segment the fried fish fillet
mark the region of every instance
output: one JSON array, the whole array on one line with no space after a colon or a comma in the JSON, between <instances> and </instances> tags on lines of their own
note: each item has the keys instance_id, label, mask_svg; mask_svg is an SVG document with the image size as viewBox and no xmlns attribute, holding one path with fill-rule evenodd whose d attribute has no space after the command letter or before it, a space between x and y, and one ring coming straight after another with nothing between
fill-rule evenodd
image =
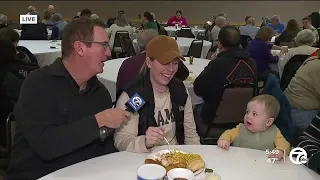
<instances>
[{"instance_id":1,"label":"fried fish fillet","mask_svg":"<svg viewBox=\"0 0 320 180\"><path fill-rule=\"evenodd\" d=\"M145 164L157 164L163 166L161 162L157 160L150 159L146 159L145 162Z\"/></svg>"}]
</instances>

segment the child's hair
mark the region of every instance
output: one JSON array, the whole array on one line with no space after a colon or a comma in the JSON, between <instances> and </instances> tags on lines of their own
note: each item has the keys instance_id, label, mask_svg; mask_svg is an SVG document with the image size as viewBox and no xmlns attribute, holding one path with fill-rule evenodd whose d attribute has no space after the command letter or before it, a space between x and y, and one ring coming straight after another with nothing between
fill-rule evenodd
<instances>
[{"instance_id":1,"label":"child's hair","mask_svg":"<svg viewBox=\"0 0 320 180\"><path fill-rule=\"evenodd\" d=\"M265 106L266 112L269 118L273 118L276 119L279 113L280 109L280 105L277 99L273 96L265 94L266 95L260 95L256 96L250 100L250 102L254 101L258 101L259 103L263 103Z\"/></svg>"}]
</instances>

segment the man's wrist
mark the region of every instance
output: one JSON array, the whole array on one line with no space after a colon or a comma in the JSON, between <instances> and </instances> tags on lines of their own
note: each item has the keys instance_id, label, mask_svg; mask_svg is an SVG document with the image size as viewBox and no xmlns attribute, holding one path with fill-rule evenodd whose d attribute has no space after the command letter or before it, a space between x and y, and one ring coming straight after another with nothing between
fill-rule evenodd
<instances>
[{"instance_id":1,"label":"man's wrist","mask_svg":"<svg viewBox=\"0 0 320 180\"><path fill-rule=\"evenodd\" d=\"M100 113L98 113L94 115L95 118L99 128L104 127L102 126L106 126L103 122L100 117Z\"/></svg>"}]
</instances>

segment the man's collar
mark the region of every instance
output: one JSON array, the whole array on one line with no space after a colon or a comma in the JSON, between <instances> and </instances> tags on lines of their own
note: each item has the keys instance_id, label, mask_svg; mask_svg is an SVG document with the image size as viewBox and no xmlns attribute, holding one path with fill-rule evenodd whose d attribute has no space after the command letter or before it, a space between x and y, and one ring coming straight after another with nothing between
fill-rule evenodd
<instances>
[{"instance_id":1,"label":"man's collar","mask_svg":"<svg viewBox=\"0 0 320 180\"><path fill-rule=\"evenodd\" d=\"M49 67L50 70L49 71L51 75L56 76L65 76L70 75L66 68L65 67L62 61L62 58L60 57L56 59Z\"/></svg>"},{"instance_id":2,"label":"man's collar","mask_svg":"<svg viewBox=\"0 0 320 180\"><path fill-rule=\"evenodd\" d=\"M49 67L49 72L52 76L59 77L64 77L70 80L74 86L75 85L79 90L79 86L68 71L65 67L62 61L62 58L57 58ZM86 89L93 87L95 87L101 85L101 83L99 83L99 81L96 76L95 76L90 79L89 79L87 83L88 83Z\"/></svg>"}]
</instances>

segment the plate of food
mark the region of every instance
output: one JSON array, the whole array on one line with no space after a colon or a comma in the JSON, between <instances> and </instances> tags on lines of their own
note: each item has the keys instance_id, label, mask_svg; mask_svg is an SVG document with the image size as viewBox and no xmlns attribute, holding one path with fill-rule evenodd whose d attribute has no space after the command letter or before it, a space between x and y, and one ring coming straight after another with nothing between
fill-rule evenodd
<instances>
[{"instance_id":1,"label":"plate of food","mask_svg":"<svg viewBox=\"0 0 320 180\"><path fill-rule=\"evenodd\" d=\"M162 166L165 167L165 168L167 172L172 169L177 168L186 168L192 171L196 175L200 174L205 168L205 163L202 157L198 154L194 154L185 152L178 150L160 150L162 151L155 152L148 155L145 160L145 164L157 164Z\"/></svg>"}]
</instances>

